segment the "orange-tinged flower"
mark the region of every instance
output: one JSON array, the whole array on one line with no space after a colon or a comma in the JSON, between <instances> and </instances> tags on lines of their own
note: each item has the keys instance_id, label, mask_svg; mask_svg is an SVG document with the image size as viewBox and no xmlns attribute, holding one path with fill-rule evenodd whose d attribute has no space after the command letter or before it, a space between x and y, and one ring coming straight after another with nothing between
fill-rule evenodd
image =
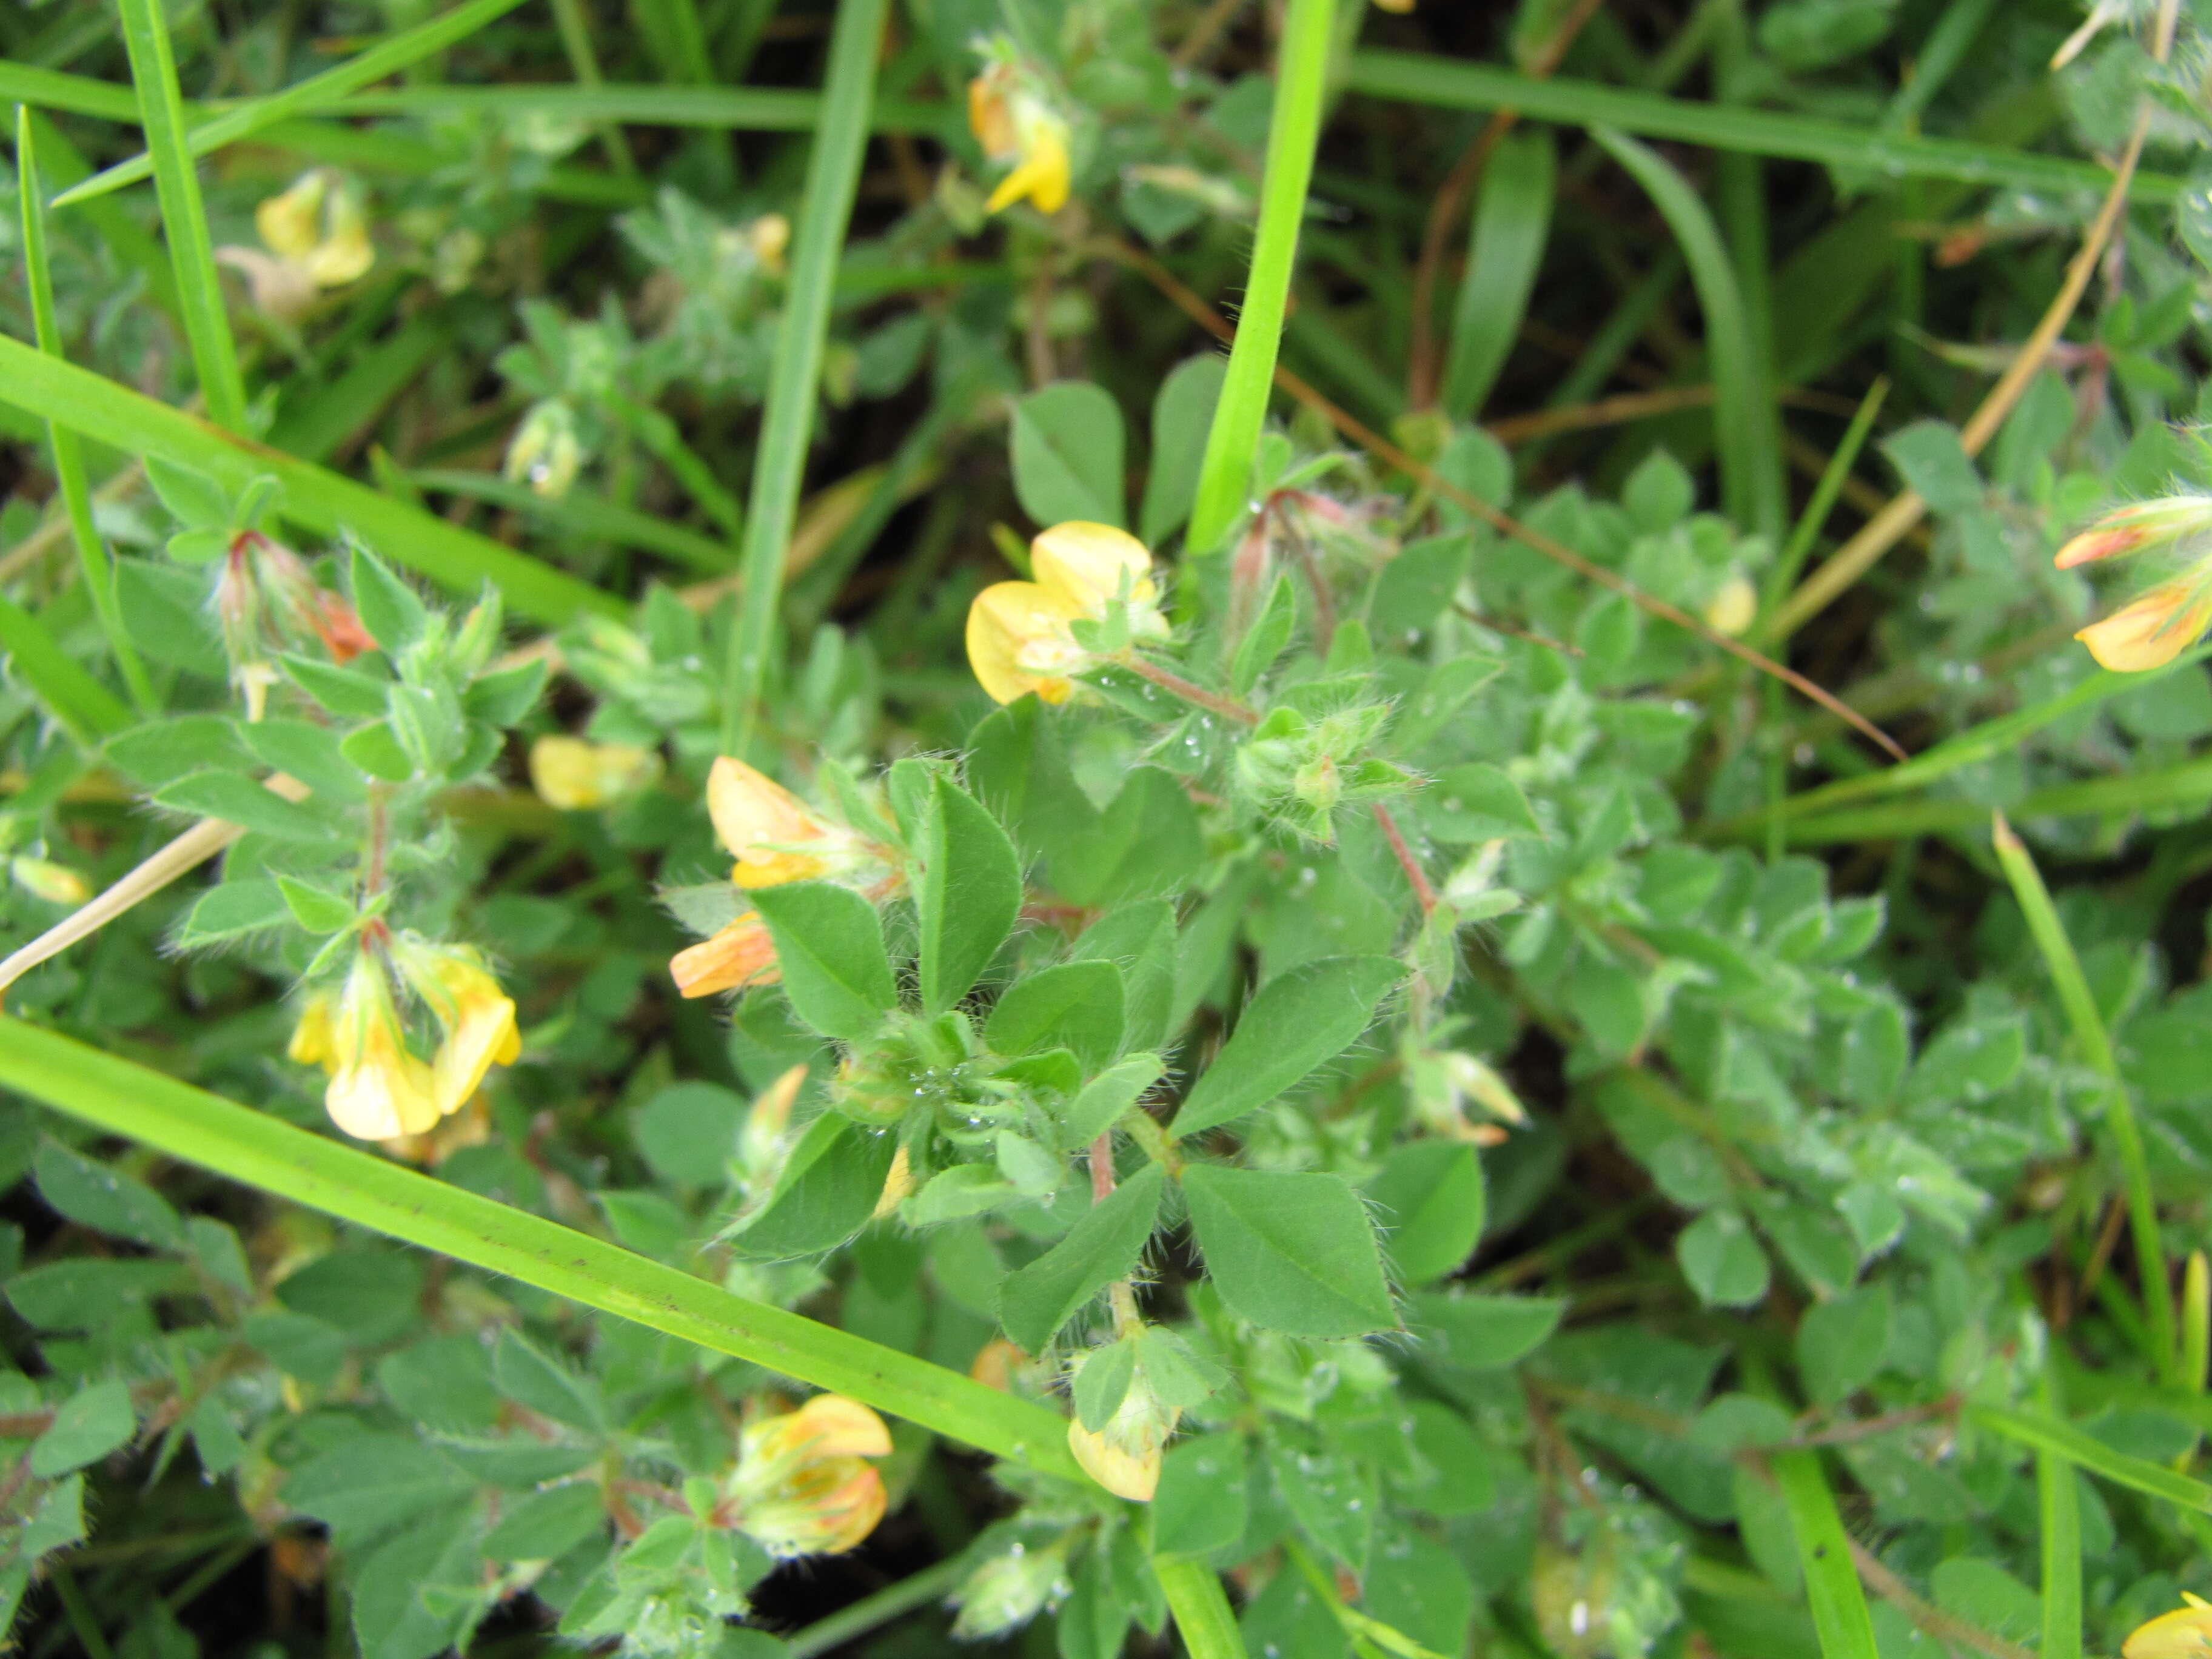
<instances>
[{"instance_id":1,"label":"orange-tinged flower","mask_svg":"<svg viewBox=\"0 0 2212 1659\"><path fill-rule=\"evenodd\" d=\"M2123 1649L2123 1659L2206 1659L2212 1655L2212 1603L2188 1592L2182 1593L2187 1606L2146 1622L2128 1637Z\"/></svg>"},{"instance_id":2,"label":"orange-tinged flower","mask_svg":"<svg viewBox=\"0 0 2212 1659\"><path fill-rule=\"evenodd\" d=\"M670 963L671 974L683 998L692 999L752 985L773 983L781 977L776 965L773 940L765 924L757 913L747 913L707 939L678 953Z\"/></svg>"},{"instance_id":3,"label":"orange-tinged flower","mask_svg":"<svg viewBox=\"0 0 2212 1659\"><path fill-rule=\"evenodd\" d=\"M1042 532L1030 544L1035 580L1000 582L984 589L971 605L965 639L971 666L987 693L1002 704L1033 692L1048 703L1061 703L1073 692L1073 675L1089 664L1091 654L1075 639L1071 625L1077 618L1103 619L1114 605L1126 605L1133 635L1164 637L1168 627L1158 611L1149 553L1135 538L1113 526L1072 520Z\"/></svg>"},{"instance_id":4,"label":"orange-tinged flower","mask_svg":"<svg viewBox=\"0 0 2212 1659\"><path fill-rule=\"evenodd\" d=\"M1067 125L1033 92L1023 84L1019 72L1008 64L994 63L969 84L969 111L971 130L992 161L1014 161L1015 167L996 187L986 204L986 211L995 212L1025 198L1046 214L1057 212L1067 200L1071 174Z\"/></svg>"},{"instance_id":5,"label":"orange-tinged flower","mask_svg":"<svg viewBox=\"0 0 2212 1659\"><path fill-rule=\"evenodd\" d=\"M538 738L530 750L529 767L533 788L545 803L562 811L594 809L636 792L652 781L659 769L659 757L651 750L626 744L595 743L564 733Z\"/></svg>"},{"instance_id":6,"label":"orange-tinged flower","mask_svg":"<svg viewBox=\"0 0 2212 1659\"><path fill-rule=\"evenodd\" d=\"M445 1034L432 1063L435 1093L441 1115L453 1113L475 1094L493 1064L509 1065L520 1056L520 1041L514 1005L477 954L465 946L428 947L404 945L398 957L404 972L442 1026Z\"/></svg>"},{"instance_id":7,"label":"orange-tinged flower","mask_svg":"<svg viewBox=\"0 0 2212 1659\"><path fill-rule=\"evenodd\" d=\"M707 804L719 837L736 860L732 878L739 887L751 889L822 878L860 848L860 838L824 819L772 780L742 761L724 756L714 762L706 786Z\"/></svg>"},{"instance_id":8,"label":"orange-tinged flower","mask_svg":"<svg viewBox=\"0 0 2212 1659\"><path fill-rule=\"evenodd\" d=\"M1029 1357L1013 1343L1001 1337L986 1342L972 1360L969 1374L971 1379L1001 1392L1012 1393L1016 1372L1030 1364Z\"/></svg>"},{"instance_id":9,"label":"orange-tinged flower","mask_svg":"<svg viewBox=\"0 0 2212 1659\"><path fill-rule=\"evenodd\" d=\"M2130 553L2197 532L2212 529L2212 495L2177 495L2130 504L2112 512L2063 544L2054 557L2056 567L2063 569Z\"/></svg>"},{"instance_id":10,"label":"orange-tinged flower","mask_svg":"<svg viewBox=\"0 0 2212 1659\"><path fill-rule=\"evenodd\" d=\"M2142 672L2162 666L2195 643L2212 620L2212 580L2201 571L2157 585L2110 617L2078 631L2075 637L2082 641L2102 667L2117 672Z\"/></svg>"},{"instance_id":11,"label":"orange-tinged flower","mask_svg":"<svg viewBox=\"0 0 2212 1659\"><path fill-rule=\"evenodd\" d=\"M742 1431L738 1463L726 1484L725 1495L737 1526L776 1557L848 1551L866 1538L882 1517L888 1500L880 1476L866 1459L886 1456L893 1447L882 1419L866 1406L841 1395L822 1394L795 1411L764 1418Z\"/></svg>"}]
</instances>

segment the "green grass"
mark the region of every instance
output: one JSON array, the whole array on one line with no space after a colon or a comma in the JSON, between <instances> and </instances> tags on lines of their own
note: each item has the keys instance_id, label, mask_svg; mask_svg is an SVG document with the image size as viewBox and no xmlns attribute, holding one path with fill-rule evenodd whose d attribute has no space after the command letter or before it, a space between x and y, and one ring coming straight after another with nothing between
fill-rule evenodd
<instances>
[{"instance_id":1,"label":"green grass","mask_svg":"<svg viewBox=\"0 0 2212 1659\"><path fill-rule=\"evenodd\" d=\"M1292 0L1286 12L1261 195L1260 219L1226 374L1204 453L1185 545L1200 555L1214 552L1247 507L1254 459L1269 400L1321 124L1334 15L1330 0Z\"/></svg>"},{"instance_id":2,"label":"green grass","mask_svg":"<svg viewBox=\"0 0 2212 1659\"><path fill-rule=\"evenodd\" d=\"M836 270L855 196L873 97L878 49L888 0L849 0L837 10L823 98L823 115L810 154L802 203L793 233L789 284L777 331L775 362L764 408L743 544L738 611L728 645L723 686L721 747L725 755L744 756L774 646L782 587L784 554L795 519L810 446Z\"/></svg>"}]
</instances>

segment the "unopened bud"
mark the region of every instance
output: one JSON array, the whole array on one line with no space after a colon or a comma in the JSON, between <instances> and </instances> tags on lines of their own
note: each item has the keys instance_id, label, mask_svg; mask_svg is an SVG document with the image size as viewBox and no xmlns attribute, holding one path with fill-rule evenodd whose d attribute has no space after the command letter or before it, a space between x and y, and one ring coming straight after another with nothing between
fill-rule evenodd
<instances>
[{"instance_id":1,"label":"unopened bud","mask_svg":"<svg viewBox=\"0 0 2212 1659\"><path fill-rule=\"evenodd\" d=\"M502 470L508 480L526 483L536 494L553 501L563 497L578 475L583 457L573 416L565 402L550 398L534 405L511 441Z\"/></svg>"},{"instance_id":2,"label":"unopened bud","mask_svg":"<svg viewBox=\"0 0 2212 1659\"><path fill-rule=\"evenodd\" d=\"M975 1569L950 1599L959 1610L952 1629L955 1638L971 1640L999 1637L1019 1628L1044 1609L1055 1606L1073 1590L1066 1574L1065 1540L1033 1552L1018 1540Z\"/></svg>"},{"instance_id":3,"label":"unopened bud","mask_svg":"<svg viewBox=\"0 0 2212 1659\"><path fill-rule=\"evenodd\" d=\"M48 903L74 907L82 904L90 896L90 888L82 875L67 866L40 858L19 854L10 860L9 871L15 882L27 891Z\"/></svg>"},{"instance_id":4,"label":"unopened bud","mask_svg":"<svg viewBox=\"0 0 2212 1659\"><path fill-rule=\"evenodd\" d=\"M592 810L623 799L649 785L659 771L659 757L654 751L629 745L596 744L572 736L556 734L537 738L530 750L529 767L532 786L544 803L562 811Z\"/></svg>"},{"instance_id":5,"label":"unopened bud","mask_svg":"<svg viewBox=\"0 0 2212 1659\"><path fill-rule=\"evenodd\" d=\"M2055 556L2054 564L2062 569L2135 552L2188 535L2212 530L2212 496L2184 495L2130 504L2111 513L2063 545Z\"/></svg>"},{"instance_id":6,"label":"unopened bud","mask_svg":"<svg viewBox=\"0 0 2212 1659\"><path fill-rule=\"evenodd\" d=\"M1320 814L1333 811L1342 798L1342 780L1334 757L1324 754L1313 758L1299 769L1293 780L1292 791L1301 802Z\"/></svg>"}]
</instances>

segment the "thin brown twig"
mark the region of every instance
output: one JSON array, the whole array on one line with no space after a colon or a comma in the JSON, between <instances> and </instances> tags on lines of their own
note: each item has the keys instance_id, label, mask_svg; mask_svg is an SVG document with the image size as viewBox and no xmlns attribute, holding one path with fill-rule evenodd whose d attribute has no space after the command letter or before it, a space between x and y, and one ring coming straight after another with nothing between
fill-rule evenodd
<instances>
[{"instance_id":1,"label":"thin brown twig","mask_svg":"<svg viewBox=\"0 0 2212 1659\"><path fill-rule=\"evenodd\" d=\"M1654 615L1690 631L1762 672L1772 676L1855 728L1899 762L1909 757L1892 738L1814 681L1642 589L1446 480L1360 422L1296 374L1278 365L1274 382L1294 398L1326 417L1337 430L1377 458L1500 531ZM1181 309L1221 337L1230 337L1233 332L1211 306L1151 256L1118 239L1106 239L1098 246L1144 275Z\"/></svg>"},{"instance_id":2,"label":"thin brown twig","mask_svg":"<svg viewBox=\"0 0 2212 1659\"><path fill-rule=\"evenodd\" d=\"M1437 901L1436 893L1389 810L1383 803L1377 801L1371 804L1372 812L1403 872L1406 876L1425 916L1433 913Z\"/></svg>"},{"instance_id":3,"label":"thin brown twig","mask_svg":"<svg viewBox=\"0 0 2212 1659\"><path fill-rule=\"evenodd\" d=\"M1178 69L1189 69L1200 62L1247 0L1213 0L1213 3L1170 54L1170 62Z\"/></svg>"},{"instance_id":4,"label":"thin brown twig","mask_svg":"<svg viewBox=\"0 0 2212 1659\"><path fill-rule=\"evenodd\" d=\"M1518 111L1504 108L1494 112L1454 167L1434 199L1425 226L1422 249L1415 272L1411 301L1412 328L1408 375L1408 402L1416 410L1432 407L1440 388L1442 364L1433 312L1436 292L1449 240L1456 230L1469 194L1496 145L1520 118ZM1603 1L1581 0L1522 71L1529 79L1548 79L1577 36Z\"/></svg>"}]
</instances>

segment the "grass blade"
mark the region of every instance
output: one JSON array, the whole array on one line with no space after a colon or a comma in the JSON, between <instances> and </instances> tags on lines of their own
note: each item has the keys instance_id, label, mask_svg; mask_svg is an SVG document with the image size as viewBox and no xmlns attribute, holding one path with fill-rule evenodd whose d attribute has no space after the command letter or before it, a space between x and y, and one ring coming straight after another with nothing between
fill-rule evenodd
<instances>
[{"instance_id":1,"label":"grass blade","mask_svg":"<svg viewBox=\"0 0 2212 1659\"><path fill-rule=\"evenodd\" d=\"M527 487L492 473L456 470L422 470L409 474L414 484L422 490L442 491L485 501L503 510L522 513L554 529L584 538L603 539L675 561L708 575L727 575L734 567L730 547L714 538L574 488L558 499L542 496Z\"/></svg>"},{"instance_id":2,"label":"grass blade","mask_svg":"<svg viewBox=\"0 0 2212 1659\"><path fill-rule=\"evenodd\" d=\"M174 58L161 0L118 0L125 41L137 91L140 122L146 135L188 343L210 417L219 426L235 432L245 428L246 395L192 158L189 152Z\"/></svg>"},{"instance_id":3,"label":"grass blade","mask_svg":"<svg viewBox=\"0 0 2212 1659\"><path fill-rule=\"evenodd\" d=\"M124 703L60 648L38 618L10 599L0 596L0 653L4 653L13 669L81 746L96 749L100 740L133 724L133 717Z\"/></svg>"},{"instance_id":4,"label":"grass blade","mask_svg":"<svg viewBox=\"0 0 2212 1659\"><path fill-rule=\"evenodd\" d=\"M87 592L132 701L142 714L155 713L156 705L146 671L122 623L111 561L94 521L90 490L76 434L48 421L47 432L57 481ZM16 139L25 273L40 350L58 358L64 351L54 308L32 111L19 106Z\"/></svg>"},{"instance_id":5,"label":"grass blade","mask_svg":"<svg viewBox=\"0 0 2212 1659\"><path fill-rule=\"evenodd\" d=\"M2000 812L1993 816L1992 832L1996 855L2051 977L2083 1060L2108 1080L2107 1120L2120 1163L2142 1288L2153 1370L2170 1386L2180 1386L2174 1307L2148 1164L2133 1109L2101 1014L2033 858Z\"/></svg>"},{"instance_id":6,"label":"grass blade","mask_svg":"<svg viewBox=\"0 0 2212 1659\"><path fill-rule=\"evenodd\" d=\"M847 0L836 11L823 100L823 115L810 155L803 200L794 230L789 281L765 404L743 545L743 585L726 668L721 744L725 754L741 756L773 645L779 611L784 550L794 522L808 451L839 256L856 194L873 97L878 52L888 0Z\"/></svg>"},{"instance_id":7,"label":"grass blade","mask_svg":"<svg viewBox=\"0 0 2212 1659\"><path fill-rule=\"evenodd\" d=\"M2040 1588L2043 1619L2039 1659L2082 1659L2082 1566L2078 1488L2073 1466L2052 1450L2039 1448L2036 1456L2041 1556ZM2050 1413L2053 1401L2052 1387L2046 1376L2040 1389L2044 1410Z\"/></svg>"},{"instance_id":8,"label":"grass blade","mask_svg":"<svg viewBox=\"0 0 2212 1659\"><path fill-rule=\"evenodd\" d=\"M202 156L286 118L314 111L436 52L488 25L522 0L468 0L450 13L399 33L337 66L268 96L254 99L193 125L184 139L189 155ZM58 208L105 194L152 176L155 165L150 150L118 163L56 197L52 205Z\"/></svg>"},{"instance_id":9,"label":"grass blade","mask_svg":"<svg viewBox=\"0 0 2212 1659\"><path fill-rule=\"evenodd\" d=\"M2009 814L2024 821L2054 817L2123 814L2199 806L2212 801L2212 762L2193 761L2162 769L2094 778L2035 791L2011 805ZM1911 802L1787 819L1787 839L1791 846L1814 846L1860 840L1879 841L1972 830L1986 823L1987 807L1968 800L1944 799ZM1754 814L1729 826L1731 834L1740 833L1757 818Z\"/></svg>"},{"instance_id":10,"label":"grass blade","mask_svg":"<svg viewBox=\"0 0 2212 1659\"><path fill-rule=\"evenodd\" d=\"M2056 1416L1978 1405L1966 1409L1968 1419L1992 1431L2054 1455L2102 1478L2189 1510L2212 1515L2212 1486L2160 1465L2121 1452Z\"/></svg>"},{"instance_id":11,"label":"grass blade","mask_svg":"<svg viewBox=\"0 0 2212 1659\"><path fill-rule=\"evenodd\" d=\"M858 1400L1048 1475L1084 1480L1066 1443L1064 1421L1044 1408L1018 1401L952 1371L781 1310L732 1295L717 1285L275 1119L61 1035L0 1015L0 1083L68 1115L216 1173L354 1224Z\"/></svg>"},{"instance_id":12,"label":"grass blade","mask_svg":"<svg viewBox=\"0 0 2212 1659\"><path fill-rule=\"evenodd\" d=\"M1676 168L1650 148L1617 131L1596 127L1591 136L1644 188L1682 248L1703 311L1716 394L1715 427L1725 513L1741 524L1780 523L1779 441L1771 401L1760 398L1753 345L1735 270L1705 205Z\"/></svg>"},{"instance_id":13,"label":"grass blade","mask_svg":"<svg viewBox=\"0 0 2212 1659\"><path fill-rule=\"evenodd\" d=\"M276 508L287 521L325 537L349 529L385 556L465 594L486 580L495 584L515 611L556 626L588 610L618 617L628 613L623 602L556 568L358 483L225 431L194 416L0 335L0 400L132 456L155 456L206 472L234 491L258 474L272 475L281 485Z\"/></svg>"},{"instance_id":14,"label":"grass blade","mask_svg":"<svg viewBox=\"0 0 2212 1659\"><path fill-rule=\"evenodd\" d=\"M1153 1556L1151 1560L1189 1659L1244 1659L1244 1643L1219 1579L1212 1568L1202 1562Z\"/></svg>"},{"instance_id":15,"label":"grass blade","mask_svg":"<svg viewBox=\"0 0 2212 1659\"><path fill-rule=\"evenodd\" d=\"M1816 1451L1800 1450L1774 1455L1768 1460L1787 1506L1804 1577L1807 1596L1825 1659L1880 1659L1869 1609L1855 1568L1850 1543Z\"/></svg>"},{"instance_id":16,"label":"grass blade","mask_svg":"<svg viewBox=\"0 0 2212 1659\"><path fill-rule=\"evenodd\" d=\"M1453 327L1443 383L1442 407L1456 421L1469 421L1480 410L1518 337L1547 240L1555 185L1556 154L1551 135L1540 130L1512 132L1498 143L1485 170L1471 228L1467 273L1455 299Z\"/></svg>"},{"instance_id":17,"label":"grass blade","mask_svg":"<svg viewBox=\"0 0 2212 1659\"><path fill-rule=\"evenodd\" d=\"M1890 382L1884 377L1877 379L1863 399L1838 446L1826 465L1792 532L1763 583L1762 611L1771 611L1786 597L1843 489L1887 398Z\"/></svg>"},{"instance_id":18,"label":"grass blade","mask_svg":"<svg viewBox=\"0 0 2212 1659\"><path fill-rule=\"evenodd\" d=\"M1516 109L1525 118L1586 127L1606 125L1648 138L1679 141L1716 149L1868 170L1889 178L1936 177L1979 185L2058 191L2106 189L2112 175L2098 164L1996 146L1860 127L1798 115L1659 95L1571 79L1534 79L1500 67L1401 52L1366 49L1352 56L1347 89L1372 96L1462 110ZM2186 187L2179 176L2136 173L2130 188L2139 200L2171 202Z\"/></svg>"},{"instance_id":19,"label":"grass blade","mask_svg":"<svg viewBox=\"0 0 2212 1659\"><path fill-rule=\"evenodd\" d=\"M1227 372L1208 436L1185 545L1194 552L1206 553L1220 543L1245 507L1251 471L1272 386L1321 122L1333 19L1332 0L1291 0L1284 21L1256 239Z\"/></svg>"},{"instance_id":20,"label":"grass blade","mask_svg":"<svg viewBox=\"0 0 2212 1659\"><path fill-rule=\"evenodd\" d=\"M825 95L799 89L629 84L556 85L413 87L356 94L325 112L336 117L367 114L424 115L471 111L516 115L527 112L571 119L654 126L761 131L813 132L824 118ZM941 100L886 100L871 106L866 119L869 131L936 137L965 128L957 107Z\"/></svg>"}]
</instances>

